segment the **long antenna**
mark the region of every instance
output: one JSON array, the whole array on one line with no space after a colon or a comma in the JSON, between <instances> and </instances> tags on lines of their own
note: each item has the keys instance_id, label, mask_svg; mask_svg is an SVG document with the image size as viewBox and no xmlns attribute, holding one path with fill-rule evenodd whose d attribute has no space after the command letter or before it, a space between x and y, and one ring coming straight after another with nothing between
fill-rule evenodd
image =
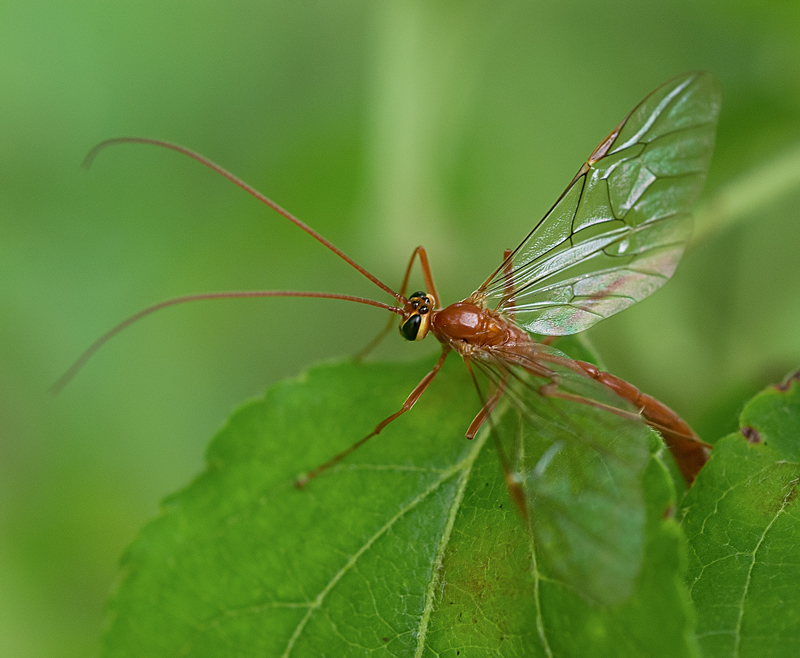
<instances>
[{"instance_id":1,"label":"long antenna","mask_svg":"<svg viewBox=\"0 0 800 658\"><path fill-rule=\"evenodd\" d=\"M238 298L293 297L306 297L344 300L381 308L402 315L403 309L372 300L353 296L333 293L292 291L229 291L227 292L193 294L169 299L150 306L130 316L112 328L99 338L88 348L79 357L69 368L49 389L51 394L56 395L68 384L94 354L108 341L127 327L141 319L155 312L168 307L188 302L217 299Z\"/></svg>"},{"instance_id":2,"label":"long antenna","mask_svg":"<svg viewBox=\"0 0 800 658\"><path fill-rule=\"evenodd\" d=\"M115 144L134 143L152 145L172 150L187 156L204 165L226 178L245 191L290 221L326 247L350 265L373 283L402 303L406 300L401 296L349 257L309 226L291 214L269 198L227 170L204 156L185 147L166 141L154 139L134 137L124 137L106 140L96 145L87 155L82 165L88 169L98 154L107 147Z\"/></svg>"}]
</instances>

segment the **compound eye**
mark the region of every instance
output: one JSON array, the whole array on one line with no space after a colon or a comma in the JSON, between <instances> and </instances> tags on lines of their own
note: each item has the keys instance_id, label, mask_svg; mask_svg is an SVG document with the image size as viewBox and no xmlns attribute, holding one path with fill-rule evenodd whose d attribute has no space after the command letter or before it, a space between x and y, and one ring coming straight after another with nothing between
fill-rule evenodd
<instances>
[{"instance_id":1,"label":"compound eye","mask_svg":"<svg viewBox=\"0 0 800 658\"><path fill-rule=\"evenodd\" d=\"M406 321L400 324L400 332L405 339L409 341L414 341L418 340L418 335L420 332L420 328L422 324L422 318L418 315L414 314Z\"/></svg>"},{"instance_id":2,"label":"compound eye","mask_svg":"<svg viewBox=\"0 0 800 658\"><path fill-rule=\"evenodd\" d=\"M406 340L413 341L419 341L426 337L430 329L431 325L432 311L435 307L435 301L433 297L422 291L416 291L408 297L404 311L406 318L400 325L400 332Z\"/></svg>"}]
</instances>

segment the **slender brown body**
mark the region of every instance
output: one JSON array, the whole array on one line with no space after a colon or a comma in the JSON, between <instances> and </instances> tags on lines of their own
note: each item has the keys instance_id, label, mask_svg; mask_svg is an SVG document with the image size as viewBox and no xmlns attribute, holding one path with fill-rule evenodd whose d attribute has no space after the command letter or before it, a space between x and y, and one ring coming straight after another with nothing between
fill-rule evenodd
<instances>
[{"instance_id":1,"label":"slender brown body","mask_svg":"<svg viewBox=\"0 0 800 658\"><path fill-rule=\"evenodd\" d=\"M54 386L56 391L63 387L99 348L127 326L158 310L184 302L235 297L311 297L342 300L377 307L401 316L400 333L408 341L420 341L431 331L443 345L439 360L408 396L401 408L380 422L371 433L297 480L300 486L339 462L413 406L434 379L452 350L461 355L474 378L473 366L488 375L492 388L482 405L466 434L472 439L506 393L523 393L515 387L524 386L540 394L591 406L625 417L640 418L662 433L686 480L691 482L707 459L708 447L675 412L633 386L585 362L576 361L549 347L549 337L538 343L530 334L552 337L577 333L645 298L672 276L691 233L690 209L699 194L710 162L720 101L718 86L707 73L691 72L672 79L647 96L596 146L560 197L515 249L506 251L500 264L469 298L438 310L438 295L424 247L415 248L398 292L392 289L295 216L228 171L198 153L169 142L140 138L119 138L100 143L87 155L86 166L108 145L126 143L148 144L176 151L212 169L287 219L393 298L395 305L339 293L283 291L238 291L189 295L152 305L121 322L93 343ZM418 258L427 292L417 291L405 297L411 271ZM598 383L634 405L635 412L612 402L600 402L604 392L581 378ZM526 510L523 491L504 462L510 490L524 515ZM357 356L367 355L392 328L391 318L382 333Z\"/></svg>"},{"instance_id":2,"label":"slender brown body","mask_svg":"<svg viewBox=\"0 0 800 658\"><path fill-rule=\"evenodd\" d=\"M625 381L599 369L591 363L557 357L549 353L544 345L533 340L530 335L503 315L482 307L479 301L470 298L431 313L430 329L447 350L453 349L466 359L480 360L484 359L509 361L520 365L534 375L548 378L553 384L558 376L547 364L555 362L581 375L595 380L615 392L618 396L634 405L646 422L661 433L687 483L691 484L708 458L711 446L702 441L692 429L679 415L664 404ZM470 428L467 435L473 435L488 416L490 409L482 412ZM554 390L542 392L558 396Z\"/></svg>"}]
</instances>

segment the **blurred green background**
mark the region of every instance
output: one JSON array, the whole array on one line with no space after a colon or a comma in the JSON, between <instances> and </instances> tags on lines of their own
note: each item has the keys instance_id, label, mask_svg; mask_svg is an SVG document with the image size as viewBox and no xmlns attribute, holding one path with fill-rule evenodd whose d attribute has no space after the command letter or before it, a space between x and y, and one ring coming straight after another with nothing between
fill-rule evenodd
<instances>
[{"instance_id":1,"label":"blurred green background","mask_svg":"<svg viewBox=\"0 0 800 658\"><path fill-rule=\"evenodd\" d=\"M668 402L711 440L735 426L737 408L750 393L800 364L800 238L797 183L800 178L800 9L791 1L641 2L310 2L71 2L3 0L0 11L0 656L73 656L95 655L120 555L142 524L157 514L159 500L200 472L205 444L238 404L316 361L353 354L384 324L384 316L372 309L316 300L235 300L184 306L149 318L111 342L55 400L45 390L89 343L123 317L155 301L192 292L258 288L338 291L382 298L370 284L294 227L219 177L174 153L127 145L102 153L89 174L78 167L85 153L100 140L125 134L169 139L202 151L270 195L392 286L398 284L412 247L426 244L443 301L452 302L472 291L549 207L596 144L649 90L686 69L708 69L721 81L724 97L718 142L700 221L703 231L670 284L646 301L590 330L611 371ZM438 349L389 339L377 358L405 359Z\"/></svg>"}]
</instances>

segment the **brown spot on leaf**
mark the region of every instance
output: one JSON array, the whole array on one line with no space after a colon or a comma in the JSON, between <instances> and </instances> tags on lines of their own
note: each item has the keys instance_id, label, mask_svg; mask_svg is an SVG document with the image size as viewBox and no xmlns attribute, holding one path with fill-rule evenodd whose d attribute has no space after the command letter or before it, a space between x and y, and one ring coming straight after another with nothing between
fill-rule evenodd
<instances>
[{"instance_id":1,"label":"brown spot on leaf","mask_svg":"<svg viewBox=\"0 0 800 658\"><path fill-rule=\"evenodd\" d=\"M749 426L746 426L741 428L740 432L744 437L747 441L753 444L758 444L762 442L759 432L755 429Z\"/></svg>"},{"instance_id":2,"label":"brown spot on leaf","mask_svg":"<svg viewBox=\"0 0 800 658\"><path fill-rule=\"evenodd\" d=\"M674 505L670 505L664 510L663 517L663 518L668 519L670 519L674 517L675 513L675 507Z\"/></svg>"}]
</instances>

